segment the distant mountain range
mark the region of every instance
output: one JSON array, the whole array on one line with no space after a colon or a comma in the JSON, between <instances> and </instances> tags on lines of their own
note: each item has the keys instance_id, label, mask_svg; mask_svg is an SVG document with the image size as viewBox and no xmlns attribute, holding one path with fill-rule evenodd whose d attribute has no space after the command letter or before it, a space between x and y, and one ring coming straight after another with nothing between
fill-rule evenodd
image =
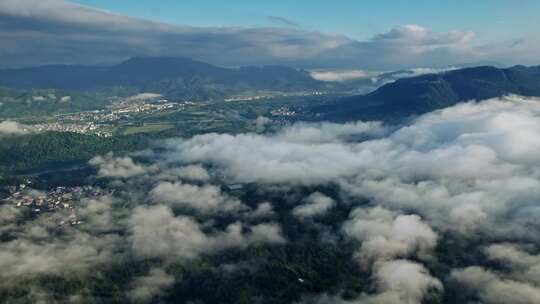
<instances>
[{"instance_id":1,"label":"distant mountain range","mask_svg":"<svg viewBox=\"0 0 540 304\"><path fill-rule=\"evenodd\" d=\"M465 68L434 74L429 74L413 77L414 72L405 70L382 74L373 79L365 78L344 82L325 82L314 79L308 71L288 67L276 66L227 68L185 58L167 57L135 57L119 64L107 67L62 65L52 65L32 68L0 70L0 87L20 89L47 89L51 88L69 91L88 91L122 87L134 92L150 92L159 93L168 98L179 98L197 100L209 100L222 98L236 94L261 90L286 91L326 90L337 92L372 92L368 94L347 97L311 109L317 119L337 121L364 120L398 120L454 105L460 102L470 100L480 100L510 94L518 94L528 96L540 96L540 67L515 66L503 69L487 66Z\"/></svg>"},{"instance_id":2,"label":"distant mountain range","mask_svg":"<svg viewBox=\"0 0 540 304\"><path fill-rule=\"evenodd\" d=\"M315 108L314 112L320 119L336 121L365 120L381 119L386 120L397 120L451 106L463 101L486 99L511 94L518 94L526 96L540 96L540 66L536 67L515 66L510 68L503 69L487 66L460 69L436 74L431 74L401 79L383 86L371 93L364 95L348 97L326 105Z\"/></svg>"},{"instance_id":3,"label":"distant mountain range","mask_svg":"<svg viewBox=\"0 0 540 304\"><path fill-rule=\"evenodd\" d=\"M307 71L287 67L275 66L228 68L214 66L210 64L185 58L167 57L136 57L116 65L108 67L61 65L52 65L30 68L0 70L0 87L5 87L21 89L34 89L51 88L67 90L90 90L118 86L134 87L142 91L149 91L171 96L178 95L184 97L187 93L200 98L207 97L201 92L206 91L208 95L217 94L225 94L230 91L255 90L274 90L285 91L300 90L323 87L325 83L313 79Z\"/></svg>"}]
</instances>

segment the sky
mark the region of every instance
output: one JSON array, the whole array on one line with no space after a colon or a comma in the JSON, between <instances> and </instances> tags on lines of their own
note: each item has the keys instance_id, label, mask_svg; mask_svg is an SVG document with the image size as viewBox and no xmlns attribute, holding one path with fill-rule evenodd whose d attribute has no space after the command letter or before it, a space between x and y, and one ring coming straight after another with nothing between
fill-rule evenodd
<instances>
[{"instance_id":1,"label":"sky","mask_svg":"<svg viewBox=\"0 0 540 304\"><path fill-rule=\"evenodd\" d=\"M487 38L498 38L505 37L509 39L533 33L540 25L540 19L536 17L540 11L540 2L532 0L458 0L452 1L444 0L372 0L364 1L350 0L330 1L326 0L270 1L255 1L185 0L181 1L171 0L152 1L146 0L115 1L105 0L78 0L74 2L142 18L181 25L203 26L243 26L248 27L280 25L287 25L286 22L279 22L276 17L283 18L300 27L311 30L344 34L354 39L368 39L372 36L402 24L418 24L436 31L461 30L471 29Z\"/></svg>"},{"instance_id":2,"label":"sky","mask_svg":"<svg viewBox=\"0 0 540 304\"><path fill-rule=\"evenodd\" d=\"M536 33L540 23L536 15L540 10L540 2L531 0L425 1L363 1L343 0L338 2L317 0L281 1L227 1L205 0L174 1L124 0L113 1L97 0L1 0L0 8L0 67L23 67L51 64L114 64L135 56L183 56L223 66L262 65L285 65L301 68L383 70L392 70L406 68L445 68L464 64L535 65L539 64L540 39Z\"/></svg>"}]
</instances>

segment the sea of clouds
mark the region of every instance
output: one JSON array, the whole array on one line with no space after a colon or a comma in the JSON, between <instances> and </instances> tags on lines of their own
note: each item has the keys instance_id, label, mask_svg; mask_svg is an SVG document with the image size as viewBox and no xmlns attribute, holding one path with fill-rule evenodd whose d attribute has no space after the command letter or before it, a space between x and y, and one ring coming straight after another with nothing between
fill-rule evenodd
<instances>
[{"instance_id":1,"label":"sea of clouds","mask_svg":"<svg viewBox=\"0 0 540 304\"><path fill-rule=\"evenodd\" d=\"M394 130L375 123L364 123L303 125L298 124L272 135L242 134L238 135L208 134L169 143L169 159L211 165L222 169L229 180L244 183L299 185L337 183L345 197L368 199L372 204L355 209L343 226L343 235L361 241L357 256L358 263L371 268L381 294L358 301L382 303L418 303L428 291L439 292L445 288L421 263L424 259L437 259L433 252L441 235L454 234L464 238L479 239L488 260L506 262L511 271L502 273L474 265L452 270L451 277L476 292L483 301L490 303L532 302L539 298L538 273L538 224L540 188L540 103L538 99L511 96L477 103L469 102L421 116L411 124ZM298 215L324 212L332 206L332 200L320 200L294 209Z\"/></svg>"},{"instance_id":2,"label":"sea of clouds","mask_svg":"<svg viewBox=\"0 0 540 304\"><path fill-rule=\"evenodd\" d=\"M239 134L205 134L186 139L170 139L158 151L145 151L134 157L97 156L89 163L96 167L98 178L109 180L120 191L103 197L85 200L79 212L87 224L66 229L61 238L50 234L45 216L23 225L15 224L18 210L3 204L0 210L0 232L14 236L12 240L0 243L0 277L14 283L18 279L45 273L69 275L75 271L81 273L126 254L139 259L160 259L164 264L132 282L131 297L145 300L161 294L174 283L175 278L166 272L166 265L233 248L241 249L258 244L283 245L289 240L274 209L278 207L272 200L246 203L223 189L223 184L255 184L262 189L271 188L286 195L288 189L333 185L339 192L334 198L317 191L293 201L290 213L304 225L319 225L316 219L332 212L338 205L347 205L352 211L331 237L321 232L321 239L334 237L348 240L357 246L353 258L359 268L368 273L373 288L354 299L345 299L339 294L305 294L305 303L421 303L457 288L483 303L536 303L540 297L540 204L540 99L509 96L478 102L468 102L420 116L407 126L386 126L378 122L294 124L276 132ZM448 249L448 239L459 240L480 257L451 265L448 259L452 252L441 252L440 248Z\"/></svg>"}]
</instances>

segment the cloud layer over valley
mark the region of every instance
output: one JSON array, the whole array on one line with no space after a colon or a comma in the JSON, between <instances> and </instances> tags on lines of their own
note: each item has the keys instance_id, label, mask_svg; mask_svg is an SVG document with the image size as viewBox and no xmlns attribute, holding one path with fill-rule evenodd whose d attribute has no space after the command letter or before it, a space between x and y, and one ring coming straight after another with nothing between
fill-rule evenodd
<instances>
[{"instance_id":1,"label":"cloud layer over valley","mask_svg":"<svg viewBox=\"0 0 540 304\"><path fill-rule=\"evenodd\" d=\"M273 132L261 134L206 134L189 138L169 140L158 148L127 156L96 156L91 162L99 183L112 191L101 196L80 200L76 211L83 224L54 228L55 214L42 213L21 223L22 209L0 204L1 227L0 260L4 288L39 276L54 275L69 280L96 280L91 269L114 271L123 265L138 265L131 279L124 282L127 299L143 302L167 297L188 289L202 277L219 278L223 282L236 275L244 275L263 285L269 268L275 283L281 266L297 296L292 303L464 303L477 300L487 304L510 303L535 303L540 295L540 227L537 220L540 213L540 100L515 95L478 102L469 102L423 115L404 126L386 126L376 122L295 124ZM289 266L285 257L298 248L315 242L324 248L336 248L340 258L332 256L309 270ZM36 285L27 297L39 299L41 285ZM337 277L334 281L325 281L321 269ZM89 298L89 294L72 294L72 301ZM311 260L301 253L298 259L307 266ZM324 258L328 252L309 247ZM196 300L199 294L190 295Z\"/></svg>"},{"instance_id":2,"label":"cloud layer over valley","mask_svg":"<svg viewBox=\"0 0 540 304\"><path fill-rule=\"evenodd\" d=\"M534 272L534 252L538 253L538 225L536 219L540 210L536 203L540 197L540 159L536 152L540 147L540 100L511 96L476 103L472 102L427 114L416 119L412 124L394 130L375 124L345 124L297 125L273 135L243 134L239 135L213 134L202 135L183 141L169 143L169 156L174 159L202 163L220 168L226 177L238 182L274 185L307 185L336 184L340 189L342 202L354 206L349 219L343 223L344 235L361 243L356 256L360 265L374 270L375 280L385 268L410 263L409 269L427 277L426 286L416 286L417 297L404 301L408 303L418 303L428 290L441 292L444 288L439 281L447 278L429 278L430 272L414 264L421 260L431 266L438 257L433 251L448 234L465 242L480 242L477 248L480 254L486 254L482 246L486 246L491 259L502 261L509 259L511 254L529 256L531 267L524 261L521 267L528 273ZM498 270L481 270L478 279L494 283L474 282L476 268L454 269L456 281L471 284L476 292L489 303L500 303L490 294L504 282L533 294L540 291L535 275L494 275ZM324 212L333 205L322 197L308 204L296 207L292 213L305 216ZM515 246L533 246L530 253L521 253ZM397 284L398 291L405 287L405 281ZM503 256L493 253L508 248ZM508 243L507 247L496 247L501 243ZM387 289L381 288L382 295Z\"/></svg>"}]
</instances>

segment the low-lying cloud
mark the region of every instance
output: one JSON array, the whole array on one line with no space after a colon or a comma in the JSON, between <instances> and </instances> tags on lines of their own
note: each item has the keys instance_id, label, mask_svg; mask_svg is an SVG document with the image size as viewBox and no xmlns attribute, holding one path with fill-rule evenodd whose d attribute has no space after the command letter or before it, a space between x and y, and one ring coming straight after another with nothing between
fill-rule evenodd
<instances>
[{"instance_id":1,"label":"low-lying cloud","mask_svg":"<svg viewBox=\"0 0 540 304\"><path fill-rule=\"evenodd\" d=\"M97 156L90 160L90 164L99 168L98 175L102 177L127 178L144 174L147 172L148 168L144 168L143 166L135 164L131 158L127 157L116 157L111 153L104 156Z\"/></svg>"},{"instance_id":2,"label":"low-lying cloud","mask_svg":"<svg viewBox=\"0 0 540 304\"><path fill-rule=\"evenodd\" d=\"M421 116L412 123L392 131L376 125L366 128L366 124L354 125L297 125L273 135L242 134L234 136L223 134L207 134L169 144L169 155L188 162L199 162L220 168L227 176L237 182L273 185L307 185L338 184L343 194L351 200L367 200L371 207L361 206L353 210L349 220L343 224L344 234L360 243L356 257L359 264L377 273L387 265L400 265L398 261L412 259L430 264L436 257L434 252L441 235L452 234L464 239L481 237L486 243L515 239L519 243L538 244L536 216L540 213L536 204L540 196L540 159L536 152L540 147L540 101L533 98L511 96L480 102L469 102ZM536 291L536 280L524 279L527 274L533 277L538 264L533 254L500 247L487 247L491 258L515 264L520 255L522 262L514 267L525 273L519 280L517 273L509 278L502 278L488 270L455 270L458 281L472 284L471 280L482 280L474 288L487 303L498 303L496 293L499 287L508 290L507 286L523 287L525 299ZM441 283L422 264L404 268L414 270L426 283L405 294L416 295L406 300L400 295L395 298L408 303L420 303L427 290L443 290ZM328 208L328 204L318 203L296 206L293 212L297 215L313 214ZM386 287L381 289L381 295L386 295ZM380 281L379 275L375 274L374 281ZM394 286L392 282L382 286ZM403 285L400 290L410 288Z\"/></svg>"},{"instance_id":3,"label":"low-lying cloud","mask_svg":"<svg viewBox=\"0 0 540 304\"><path fill-rule=\"evenodd\" d=\"M23 135L29 133L29 128L17 122L11 121L3 121L1 122L0 123L0 136L4 136Z\"/></svg>"},{"instance_id":4,"label":"low-lying cloud","mask_svg":"<svg viewBox=\"0 0 540 304\"><path fill-rule=\"evenodd\" d=\"M300 205L296 207L292 210L293 215L299 218L310 218L326 214L331 208L335 206L335 201L331 198L323 194L316 192L307 197L304 204Z\"/></svg>"},{"instance_id":5,"label":"low-lying cloud","mask_svg":"<svg viewBox=\"0 0 540 304\"><path fill-rule=\"evenodd\" d=\"M173 271L202 261L215 263L229 275L239 269L255 271L260 260L251 257L252 252L271 258L272 265L284 266L293 283L308 287L300 291L305 303L421 303L433 301L500 303L535 303L540 295L540 227L538 223L540 190L540 100L515 95L477 102L468 102L423 115L403 126L386 126L376 122L297 124L267 134L206 134L187 139L172 139L158 149L130 157L107 155L91 160L98 178L115 190L108 194L84 199L79 203L77 213L84 224L55 230L49 213L19 225L22 210L0 204L1 234L9 236L0 245L0 265L4 271L0 275L15 282L41 275L86 276L93 267L127 259L150 267L139 271L127 285L131 301L150 301L165 295L184 278ZM309 289L319 274L289 266L284 256L296 246L303 246L305 240L339 245L348 256L342 266L358 275L359 283ZM237 251L243 252L242 261L227 261ZM42 192L32 192L33 197L40 197ZM337 256L329 255L331 264Z\"/></svg>"},{"instance_id":6,"label":"low-lying cloud","mask_svg":"<svg viewBox=\"0 0 540 304\"><path fill-rule=\"evenodd\" d=\"M348 70L320 71L316 70L310 72L311 76L315 79L328 82L338 82L345 81L362 78L368 78L373 76L368 72L360 70Z\"/></svg>"},{"instance_id":7,"label":"low-lying cloud","mask_svg":"<svg viewBox=\"0 0 540 304\"><path fill-rule=\"evenodd\" d=\"M244 248L250 245L265 243L281 244L285 242L280 227L274 224L260 224L249 227L244 227L241 223L237 222L227 226L225 230L210 234L203 233L203 226L191 217L181 216L176 217L168 207L162 206L148 207L140 207L136 209L130 222L133 233L132 237L133 247L138 254L145 257L151 257L190 259L195 258L202 254L211 254L225 249L237 247ZM249 232L242 232L243 228L249 228Z\"/></svg>"},{"instance_id":8,"label":"low-lying cloud","mask_svg":"<svg viewBox=\"0 0 540 304\"><path fill-rule=\"evenodd\" d=\"M246 208L241 202L222 193L219 187L212 185L206 185L200 186L188 184L184 184L180 182L175 183L165 182L161 182L151 191L150 196L154 202L160 202L175 207L182 207L194 209L203 213L226 212L239 211Z\"/></svg>"}]
</instances>

